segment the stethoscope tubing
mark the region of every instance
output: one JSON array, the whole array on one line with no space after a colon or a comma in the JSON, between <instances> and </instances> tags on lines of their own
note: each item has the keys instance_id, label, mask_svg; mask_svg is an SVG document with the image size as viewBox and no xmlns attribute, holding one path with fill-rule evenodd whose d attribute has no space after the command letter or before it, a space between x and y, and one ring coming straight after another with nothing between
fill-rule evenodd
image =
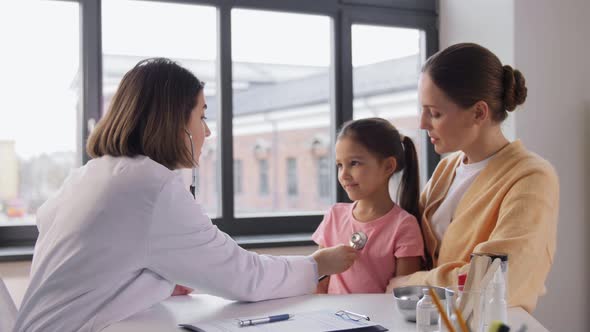
<instances>
[{"instance_id":1,"label":"stethoscope tubing","mask_svg":"<svg viewBox=\"0 0 590 332\"><path fill-rule=\"evenodd\" d=\"M195 162L194 157L194 146L192 134L186 129L185 130L186 134L188 135L191 146L191 157L193 165L192 170L192 179L190 187L190 191L194 198L196 199L196 195L197 177L197 170L195 166L194 165Z\"/></svg>"}]
</instances>

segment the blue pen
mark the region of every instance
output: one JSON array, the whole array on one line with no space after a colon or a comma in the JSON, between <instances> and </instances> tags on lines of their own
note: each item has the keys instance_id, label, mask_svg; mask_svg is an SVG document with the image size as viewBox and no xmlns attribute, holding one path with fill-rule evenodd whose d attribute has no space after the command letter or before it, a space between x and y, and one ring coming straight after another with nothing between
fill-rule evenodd
<instances>
[{"instance_id":1,"label":"blue pen","mask_svg":"<svg viewBox=\"0 0 590 332\"><path fill-rule=\"evenodd\" d=\"M294 316L293 315L287 314L283 314L279 315L274 315L266 317L247 319L239 319L237 324L241 327L249 326L259 324L270 323L274 322L287 320Z\"/></svg>"}]
</instances>

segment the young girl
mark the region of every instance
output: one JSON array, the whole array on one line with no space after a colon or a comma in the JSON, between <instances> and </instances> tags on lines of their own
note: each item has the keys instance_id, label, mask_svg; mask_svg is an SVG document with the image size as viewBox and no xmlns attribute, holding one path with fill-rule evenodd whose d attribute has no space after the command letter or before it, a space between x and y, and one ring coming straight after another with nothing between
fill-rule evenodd
<instances>
[{"instance_id":1,"label":"young girl","mask_svg":"<svg viewBox=\"0 0 590 332\"><path fill-rule=\"evenodd\" d=\"M342 273L331 276L318 285L318 292L334 294L357 293L384 293L391 277L413 273L420 270L424 253L424 244L418 220L419 181L417 156L413 142L409 137L402 137L393 125L386 120L379 118L368 118L345 123L337 138L336 149L336 160L339 181L353 203L336 203L327 213L312 238L320 247L329 247L336 244L349 243L352 234L356 232L364 232L368 238L364 248L360 250L358 258L350 269ZM395 204L389 195L389 180L396 172L404 171L398 193L400 205Z\"/></svg>"}]
</instances>

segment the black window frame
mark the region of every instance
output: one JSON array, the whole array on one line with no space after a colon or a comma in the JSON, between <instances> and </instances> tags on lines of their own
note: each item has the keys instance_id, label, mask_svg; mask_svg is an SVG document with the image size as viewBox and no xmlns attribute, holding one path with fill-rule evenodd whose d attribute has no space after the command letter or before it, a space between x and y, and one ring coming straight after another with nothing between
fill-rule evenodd
<instances>
[{"instance_id":1,"label":"black window frame","mask_svg":"<svg viewBox=\"0 0 590 332\"><path fill-rule=\"evenodd\" d=\"M232 113L231 10L235 8L324 15L332 19L332 105L330 131L333 137L341 125L352 118L352 80L351 25L355 23L413 28L424 31L426 37L422 54L426 58L438 51L438 16L435 0L234 0L146 0L156 2L215 6L217 10L218 38L218 55L217 64L219 92L217 96L220 106L217 118L220 132L217 138L220 149L218 162L220 167L216 181L220 181L220 217L212 220L218 227L232 236L301 233L312 233L322 219L322 215L276 216L266 216L242 218L235 217L234 195ZM82 93L82 113L79 134L79 149L83 152L90 128L100 117L102 106L101 0L50 0L78 2L80 6L80 21ZM37 226L0 226L0 246L33 245L38 235ZM423 135L427 148L420 157L427 162L427 175L431 175L440 158L427 138ZM347 201L346 195L333 178L331 182L336 201ZM84 153L81 160L86 163L90 158ZM332 151L329 159L333 161Z\"/></svg>"}]
</instances>

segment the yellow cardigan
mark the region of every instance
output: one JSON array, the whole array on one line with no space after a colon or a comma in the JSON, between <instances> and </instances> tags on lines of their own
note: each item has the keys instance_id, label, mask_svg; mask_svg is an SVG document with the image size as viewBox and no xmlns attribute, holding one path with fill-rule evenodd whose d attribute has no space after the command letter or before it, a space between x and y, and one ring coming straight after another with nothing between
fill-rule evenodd
<instances>
[{"instance_id":1,"label":"yellow cardigan","mask_svg":"<svg viewBox=\"0 0 590 332\"><path fill-rule=\"evenodd\" d=\"M454 153L440 162L420 199L420 210L422 214L422 229L426 246L427 256L432 262L433 269L412 274L406 285L423 285L427 283L446 287L456 286L458 274L468 272L471 252L504 253L509 254L509 264L507 297L510 306L521 306L530 313L534 310L539 296L545 293L544 283L553 261L556 245L557 220L559 200L559 187L557 175L549 163L535 154L526 150L521 141L515 141L502 149L492 158L465 193L457 207L450 225L439 243L430 224L430 219L445 197L464 154L460 152Z\"/></svg>"}]
</instances>

